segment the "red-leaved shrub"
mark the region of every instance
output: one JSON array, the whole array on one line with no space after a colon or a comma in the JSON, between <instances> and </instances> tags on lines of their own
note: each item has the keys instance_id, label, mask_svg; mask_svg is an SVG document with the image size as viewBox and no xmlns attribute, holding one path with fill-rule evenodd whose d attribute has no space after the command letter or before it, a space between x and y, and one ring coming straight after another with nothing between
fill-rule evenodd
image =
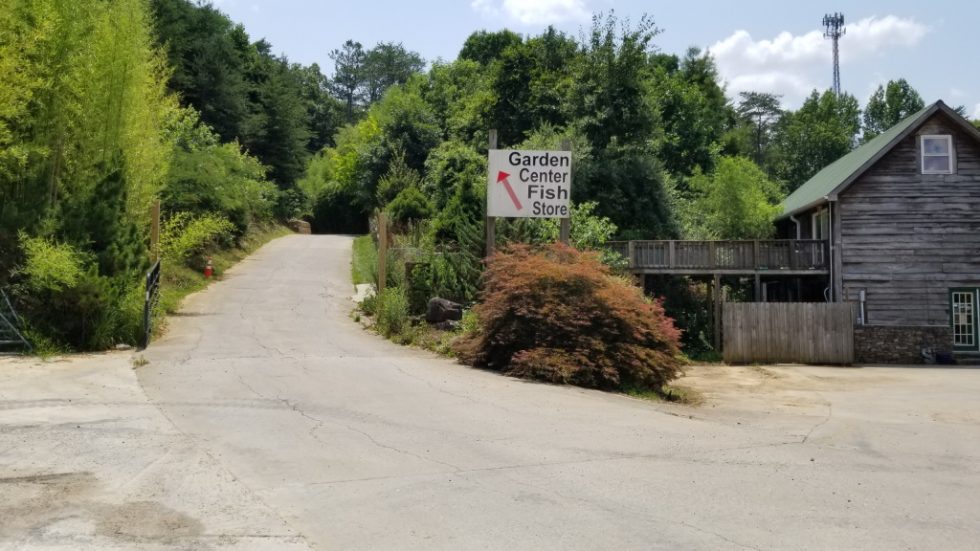
<instances>
[{"instance_id":1,"label":"red-leaved shrub","mask_svg":"<svg viewBox=\"0 0 980 551\"><path fill-rule=\"evenodd\" d=\"M656 390L679 375L682 364L679 345L680 333L658 302L647 299L640 289L621 277L614 276L595 253L581 252L560 243L541 249L533 249L525 245L516 245L493 256L484 275L482 302L475 307L479 328L458 339L453 347L463 362L521 377L606 389L630 388Z\"/></svg>"}]
</instances>

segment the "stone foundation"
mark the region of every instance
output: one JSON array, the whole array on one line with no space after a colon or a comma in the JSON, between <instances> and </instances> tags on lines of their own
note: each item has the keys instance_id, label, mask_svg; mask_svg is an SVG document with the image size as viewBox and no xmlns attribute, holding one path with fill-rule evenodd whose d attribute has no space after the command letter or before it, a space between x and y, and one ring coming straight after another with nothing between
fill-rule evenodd
<instances>
[{"instance_id":1,"label":"stone foundation","mask_svg":"<svg viewBox=\"0 0 980 551\"><path fill-rule=\"evenodd\" d=\"M856 363L913 364L924 364L921 354L922 349L928 348L935 352L949 352L953 351L952 340L952 329L948 326L872 326L855 326L854 338L855 358Z\"/></svg>"}]
</instances>

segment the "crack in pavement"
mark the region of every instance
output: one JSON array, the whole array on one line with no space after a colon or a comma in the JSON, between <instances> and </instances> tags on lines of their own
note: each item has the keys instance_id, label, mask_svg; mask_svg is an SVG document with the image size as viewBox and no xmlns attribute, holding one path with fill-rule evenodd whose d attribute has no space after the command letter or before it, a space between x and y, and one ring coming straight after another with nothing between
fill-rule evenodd
<instances>
[{"instance_id":1,"label":"crack in pavement","mask_svg":"<svg viewBox=\"0 0 980 551\"><path fill-rule=\"evenodd\" d=\"M826 417L821 421L813 426L803 437L800 443L803 444L807 443L812 434L819 428L829 422L833 415L833 407L831 402L818 392L814 392L824 400L828 410Z\"/></svg>"}]
</instances>

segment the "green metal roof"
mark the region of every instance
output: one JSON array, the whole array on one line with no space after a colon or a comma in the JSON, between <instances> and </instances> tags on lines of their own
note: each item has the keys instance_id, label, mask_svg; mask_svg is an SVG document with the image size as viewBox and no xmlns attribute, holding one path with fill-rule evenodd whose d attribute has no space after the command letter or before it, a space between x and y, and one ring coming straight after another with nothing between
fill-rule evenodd
<instances>
[{"instance_id":1,"label":"green metal roof","mask_svg":"<svg viewBox=\"0 0 980 551\"><path fill-rule=\"evenodd\" d=\"M826 197L843 185L851 181L862 173L903 138L907 132L936 111L943 102L937 101L903 120L876 137L827 166L820 171L791 194L784 200L782 218L801 212L825 201Z\"/></svg>"}]
</instances>

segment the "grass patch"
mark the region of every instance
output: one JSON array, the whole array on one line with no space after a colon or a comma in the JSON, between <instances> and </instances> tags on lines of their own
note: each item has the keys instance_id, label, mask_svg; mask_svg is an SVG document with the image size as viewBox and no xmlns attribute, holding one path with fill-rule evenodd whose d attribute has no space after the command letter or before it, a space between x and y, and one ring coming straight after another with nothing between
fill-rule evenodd
<instances>
[{"instance_id":1,"label":"grass patch","mask_svg":"<svg viewBox=\"0 0 980 551\"><path fill-rule=\"evenodd\" d=\"M352 261L352 280L355 285L370 283L374 283L373 279L374 267L377 262L377 249L370 234L354 238L353 244Z\"/></svg>"},{"instance_id":2,"label":"grass patch","mask_svg":"<svg viewBox=\"0 0 980 551\"><path fill-rule=\"evenodd\" d=\"M164 264L162 267L160 305L154 323L154 336L162 333L166 325L165 316L176 313L179 309L182 301L186 296L206 288L210 282L219 279L224 272L265 244L272 240L293 233L286 227L275 223L258 227L244 236L233 248L208 251L207 255L211 256L214 268L214 278L210 280L204 278L203 273L181 264Z\"/></svg>"}]
</instances>

